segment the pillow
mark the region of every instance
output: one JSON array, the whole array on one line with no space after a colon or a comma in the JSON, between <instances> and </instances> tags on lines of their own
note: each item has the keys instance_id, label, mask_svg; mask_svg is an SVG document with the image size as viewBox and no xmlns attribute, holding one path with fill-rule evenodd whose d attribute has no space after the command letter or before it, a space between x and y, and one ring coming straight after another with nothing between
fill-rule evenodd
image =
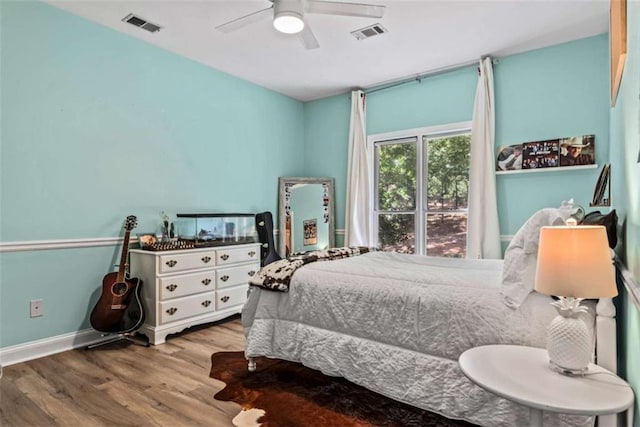
<instances>
[{"instance_id":1,"label":"pillow","mask_svg":"<svg viewBox=\"0 0 640 427\"><path fill-rule=\"evenodd\" d=\"M504 258L501 293L505 304L510 308L517 309L534 288L539 234L541 227L564 225L572 212L563 207L559 208L543 208L532 215L518 231L506 249Z\"/></svg>"}]
</instances>

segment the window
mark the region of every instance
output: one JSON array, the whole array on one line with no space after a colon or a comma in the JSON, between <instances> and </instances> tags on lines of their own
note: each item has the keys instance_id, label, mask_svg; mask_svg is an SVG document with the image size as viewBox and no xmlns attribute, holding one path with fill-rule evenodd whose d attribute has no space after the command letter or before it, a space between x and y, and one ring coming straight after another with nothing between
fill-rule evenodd
<instances>
[{"instance_id":1,"label":"window","mask_svg":"<svg viewBox=\"0 0 640 427\"><path fill-rule=\"evenodd\" d=\"M435 256L462 257L466 256L466 243L468 187L470 152L470 123L445 126L415 130L369 137L370 146L373 150L374 171L373 230L376 244L384 251L423 254Z\"/></svg>"}]
</instances>

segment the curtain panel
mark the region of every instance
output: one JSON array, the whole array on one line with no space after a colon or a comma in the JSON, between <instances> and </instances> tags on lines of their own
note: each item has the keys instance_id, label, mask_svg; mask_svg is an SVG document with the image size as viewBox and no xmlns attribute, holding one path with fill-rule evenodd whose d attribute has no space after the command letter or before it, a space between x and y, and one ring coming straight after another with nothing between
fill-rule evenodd
<instances>
[{"instance_id":1,"label":"curtain panel","mask_svg":"<svg viewBox=\"0 0 640 427\"><path fill-rule=\"evenodd\" d=\"M481 258L498 259L502 257L501 251L496 192L494 155L495 127L495 113L492 58L485 58L480 61L479 68L479 76L474 107L472 124L470 165L469 176L469 206L467 240L467 258L477 259Z\"/></svg>"},{"instance_id":2,"label":"curtain panel","mask_svg":"<svg viewBox=\"0 0 640 427\"><path fill-rule=\"evenodd\" d=\"M351 92L351 113L349 137L348 168L345 215L345 246L372 246L370 231L370 225L371 221L369 156L366 144L366 129L365 110L366 96L361 90Z\"/></svg>"}]
</instances>

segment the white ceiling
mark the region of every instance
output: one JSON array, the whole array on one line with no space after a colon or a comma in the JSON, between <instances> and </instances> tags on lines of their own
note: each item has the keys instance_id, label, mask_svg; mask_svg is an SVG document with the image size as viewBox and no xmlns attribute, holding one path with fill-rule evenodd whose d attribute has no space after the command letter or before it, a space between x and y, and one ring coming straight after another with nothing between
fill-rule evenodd
<instances>
[{"instance_id":1,"label":"white ceiling","mask_svg":"<svg viewBox=\"0 0 640 427\"><path fill-rule=\"evenodd\" d=\"M409 1L387 0L353 0L386 6L384 17L379 19L311 14L305 16L321 46L317 49L305 51L297 36L281 34L275 30L269 17L227 35L214 29L217 25L270 6L269 0L117 0L46 0L52 5L222 71L302 101L307 101L346 92L354 88L365 88L476 60L485 55L504 56L607 32L609 0L421 0ZM375 23L380 23L390 32L358 42L349 32ZM121 21L130 12L162 27L161 31L153 34Z\"/></svg>"}]
</instances>

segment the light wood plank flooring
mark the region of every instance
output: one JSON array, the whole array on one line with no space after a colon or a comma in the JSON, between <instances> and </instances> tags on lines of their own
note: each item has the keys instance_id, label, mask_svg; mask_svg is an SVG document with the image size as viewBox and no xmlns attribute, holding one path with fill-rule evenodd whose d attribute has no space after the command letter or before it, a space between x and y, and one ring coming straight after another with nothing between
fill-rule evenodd
<instances>
[{"instance_id":1,"label":"light wood plank flooring","mask_svg":"<svg viewBox=\"0 0 640 427\"><path fill-rule=\"evenodd\" d=\"M165 344L146 348L135 344L123 341L88 350L74 350L6 367L0 383L0 425L4 427L17 426L231 426L231 420L240 410L239 405L231 402L221 402L213 399L213 395L224 387L223 383L209 377L211 354L218 351L239 351L244 349L244 338L239 316L234 316L228 320L189 329L179 334L170 336Z\"/></svg>"}]
</instances>

